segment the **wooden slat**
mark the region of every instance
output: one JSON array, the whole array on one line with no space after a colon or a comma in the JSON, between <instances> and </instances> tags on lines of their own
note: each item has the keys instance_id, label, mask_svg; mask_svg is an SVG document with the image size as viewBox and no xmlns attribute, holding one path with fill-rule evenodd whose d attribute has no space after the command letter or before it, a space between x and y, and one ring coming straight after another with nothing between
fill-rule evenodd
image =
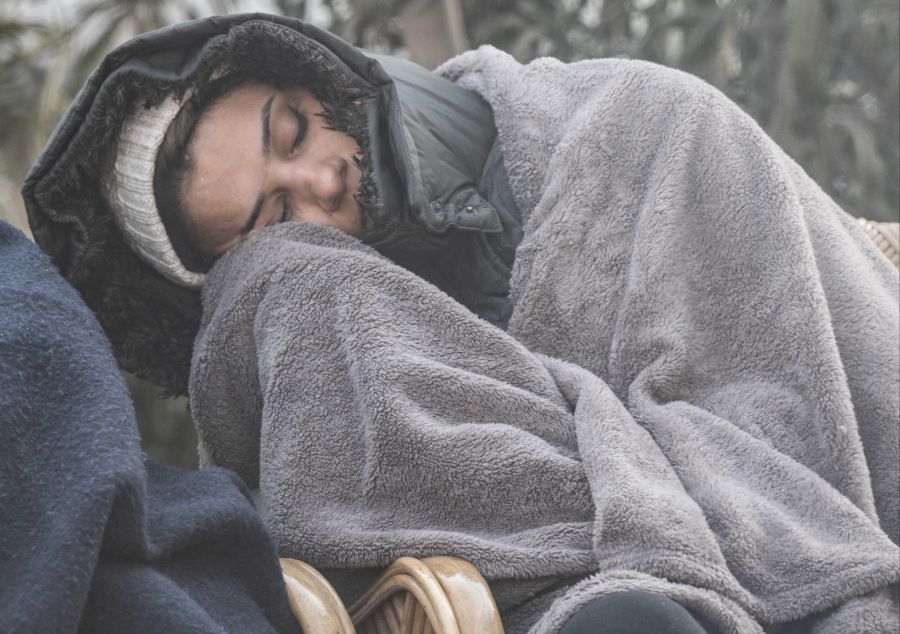
<instances>
[{"instance_id":1,"label":"wooden slat","mask_svg":"<svg viewBox=\"0 0 900 634\"><path fill-rule=\"evenodd\" d=\"M403 622L403 627L402 634L413 634L414 631L413 626L415 612L418 606L417 602L412 594L413 593L406 592L402 593L404 597Z\"/></svg>"},{"instance_id":2,"label":"wooden slat","mask_svg":"<svg viewBox=\"0 0 900 634\"><path fill-rule=\"evenodd\" d=\"M412 634L423 634L427 622L427 617L423 608L418 602L415 602L415 608L414 612L413 625L411 630Z\"/></svg>"},{"instance_id":3,"label":"wooden slat","mask_svg":"<svg viewBox=\"0 0 900 634\"><path fill-rule=\"evenodd\" d=\"M382 608L380 611L383 614L390 632L393 634L399 634L401 625L400 618L395 609L394 605L393 596L383 603Z\"/></svg>"},{"instance_id":4,"label":"wooden slat","mask_svg":"<svg viewBox=\"0 0 900 634\"><path fill-rule=\"evenodd\" d=\"M392 634L384 614L383 610L379 609L373 613L373 620L376 626L376 631L380 634Z\"/></svg>"},{"instance_id":5,"label":"wooden slat","mask_svg":"<svg viewBox=\"0 0 900 634\"><path fill-rule=\"evenodd\" d=\"M311 566L299 561L285 558L280 560L289 602L292 611L304 631L332 634L354 634L353 625L343 603L333 588L321 574Z\"/></svg>"}]
</instances>

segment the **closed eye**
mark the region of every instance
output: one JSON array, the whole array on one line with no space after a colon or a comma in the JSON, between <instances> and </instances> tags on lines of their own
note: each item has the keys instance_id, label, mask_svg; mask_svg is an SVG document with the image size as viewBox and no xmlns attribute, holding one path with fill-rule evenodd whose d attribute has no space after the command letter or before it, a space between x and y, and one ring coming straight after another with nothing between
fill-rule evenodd
<instances>
[{"instance_id":1,"label":"closed eye","mask_svg":"<svg viewBox=\"0 0 900 634\"><path fill-rule=\"evenodd\" d=\"M308 119L304 114L291 106L290 110L293 116L296 118L298 126L296 135L291 146L291 152L296 151L302 143L308 131Z\"/></svg>"}]
</instances>

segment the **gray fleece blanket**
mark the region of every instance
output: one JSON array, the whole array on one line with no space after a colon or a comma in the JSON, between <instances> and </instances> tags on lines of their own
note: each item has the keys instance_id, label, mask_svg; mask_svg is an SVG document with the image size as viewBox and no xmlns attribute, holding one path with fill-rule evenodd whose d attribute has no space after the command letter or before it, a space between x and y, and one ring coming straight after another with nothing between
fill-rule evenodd
<instances>
[{"instance_id":1,"label":"gray fleece blanket","mask_svg":"<svg viewBox=\"0 0 900 634\"><path fill-rule=\"evenodd\" d=\"M712 632L778 632L783 625L817 633L892 632L898 629L898 428L899 424L898 273L839 208L742 112L711 87L690 76L644 63L612 60L565 65L545 58L524 66L489 46L451 60L438 71L481 94L493 107L510 179L527 225L512 275L514 310L508 333L487 324L429 284L337 231L293 222L262 231L221 259L203 288L204 319L193 357L191 400L205 461L230 467L259 490L260 506L280 552L329 569L382 567L401 555L453 554L471 560L491 582L509 631L555 632L585 601L614 591L640 589L666 594L689 608Z\"/></svg>"}]
</instances>

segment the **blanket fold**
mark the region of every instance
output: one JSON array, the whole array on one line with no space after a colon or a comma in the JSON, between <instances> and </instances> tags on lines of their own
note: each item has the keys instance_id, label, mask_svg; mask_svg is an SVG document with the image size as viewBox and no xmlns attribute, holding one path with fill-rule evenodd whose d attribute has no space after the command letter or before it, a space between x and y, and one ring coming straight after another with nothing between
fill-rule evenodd
<instances>
[{"instance_id":1,"label":"blanket fold","mask_svg":"<svg viewBox=\"0 0 900 634\"><path fill-rule=\"evenodd\" d=\"M593 596L634 589L663 593L686 605L713 632L763 632L798 623L818 633L879 632L897 629L898 431L900 427L897 272L862 233L754 123L714 89L686 75L644 63L610 60L566 65L546 59L524 66L488 46L450 61L438 71L480 94L492 105L514 193L527 225L512 276L514 310L507 333L486 324L437 289L337 231L295 222L261 231L219 261L204 287L204 319L195 349L190 396L206 460L234 468L260 493L267 522L280 552L332 569L386 566L396 556L458 555L473 562L497 590L509 631L553 632ZM522 603L524 588L556 588Z\"/></svg>"}]
</instances>

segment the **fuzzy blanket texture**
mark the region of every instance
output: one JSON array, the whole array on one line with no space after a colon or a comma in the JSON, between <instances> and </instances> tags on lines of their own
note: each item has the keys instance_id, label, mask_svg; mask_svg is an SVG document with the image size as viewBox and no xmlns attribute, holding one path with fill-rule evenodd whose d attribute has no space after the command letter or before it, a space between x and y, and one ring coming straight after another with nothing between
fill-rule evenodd
<instances>
[{"instance_id":1,"label":"fuzzy blanket texture","mask_svg":"<svg viewBox=\"0 0 900 634\"><path fill-rule=\"evenodd\" d=\"M397 556L457 555L472 561L492 584L508 631L554 632L588 599L617 591L638 589L666 594L684 605L713 632L892 632L898 628L898 442L900 377L897 272L844 212L741 111L714 89L693 77L646 63L603 59L568 65L546 58L522 66L505 54L487 46L450 60L437 71L482 95L493 107L506 164L526 228L512 274L513 315L507 333L487 324L432 286L345 234L295 222L259 232L219 261L203 289L204 317L194 354L190 396L205 461L234 468L259 494L261 510L280 552L334 570L386 566Z\"/></svg>"},{"instance_id":2,"label":"fuzzy blanket texture","mask_svg":"<svg viewBox=\"0 0 900 634\"><path fill-rule=\"evenodd\" d=\"M180 632L219 634L223 632L294 633L300 629L291 612L272 543L241 482L225 469L184 470L143 459L129 394L98 322L74 289L63 280L46 256L18 230L0 221L0 631L4 634L50 634L74 632L97 634Z\"/></svg>"}]
</instances>

